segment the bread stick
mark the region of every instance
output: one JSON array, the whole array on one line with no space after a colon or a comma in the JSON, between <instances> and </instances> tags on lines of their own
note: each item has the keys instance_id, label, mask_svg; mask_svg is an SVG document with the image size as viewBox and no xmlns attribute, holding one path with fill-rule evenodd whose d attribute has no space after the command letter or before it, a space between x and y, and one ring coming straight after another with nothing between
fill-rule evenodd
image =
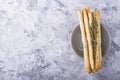
<instances>
[{"instance_id":1,"label":"bread stick","mask_svg":"<svg viewBox=\"0 0 120 80\"><path fill-rule=\"evenodd\" d=\"M85 25L84 21L83 10L77 10L77 11L79 18L80 24L80 28L82 36L83 47L84 53L84 67L86 71L90 74L91 72L90 64L89 59L89 54L87 44L87 39L85 30L85 26L84 23Z\"/></svg>"},{"instance_id":2,"label":"bread stick","mask_svg":"<svg viewBox=\"0 0 120 80\"><path fill-rule=\"evenodd\" d=\"M84 9L83 12L84 17L85 29L87 37L88 45L89 53L90 65L92 70L94 70L94 65L95 67L94 63L93 50L92 43L92 39L90 33L90 27L88 18L88 14L87 9Z\"/></svg>"},{"instance_id":3,"label":"bread stick","mask_svg":"<svg viewBox=\"0 0 120 80\"><path fill-rule=\"evenodd\" d=\"M96 50L95 53L96 51L95 62L95 69L96 71L100 69L102 65L102 59L101 46L101 32L100 19L100 11L99 10L95 10L94 13L94 17L95 15L98 25L97 29L96 40L97 44L96 46Z\"/></svg>"},{"instance_id":4,"label":"bread stick","mask_svg":"<svg viewBox=\"0 0 120 80\"><path fill-rule=\"evenodd\" d=\"M89 26L92 30L93 26L91 26L93 20L93 12L89 12L88 14L89 20L89 24L90 26ZM92 43L93 53L94 65L94 69L92 69L92 72L95 72L95 50L96 48L94 47L97 47L93 45L93 42ZM91 37L93 41L95 38L94 35L92 31L90 31Z\"/></svg>"}]
</instances>

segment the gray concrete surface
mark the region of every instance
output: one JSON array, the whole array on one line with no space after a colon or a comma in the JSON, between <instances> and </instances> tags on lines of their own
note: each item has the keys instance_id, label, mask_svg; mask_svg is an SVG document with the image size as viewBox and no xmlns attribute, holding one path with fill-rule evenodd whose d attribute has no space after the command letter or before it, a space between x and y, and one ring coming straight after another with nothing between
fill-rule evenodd
<instances>
[{"instance_id":1,"label":"gray concrete surface","mask_svg":"<svg viewBox=\"0 0 120 80\"><path fill-rule=\"evenodd\" d=\"M120 0L0 0L0 80L120 80ZM109 52L107 53L103 59L103 66L101 70L95 74L88 75L84 70L83 65L83 60L81 59L72 51L70 43L70 35L75 25L79 23L78 18L76 11L79 8L83 8L87 6L89 6L92 10L96 8L101 10L101 21L103 25L107 27L111 34L112 38L112 45Z\"/></svg>"}]
</instances>

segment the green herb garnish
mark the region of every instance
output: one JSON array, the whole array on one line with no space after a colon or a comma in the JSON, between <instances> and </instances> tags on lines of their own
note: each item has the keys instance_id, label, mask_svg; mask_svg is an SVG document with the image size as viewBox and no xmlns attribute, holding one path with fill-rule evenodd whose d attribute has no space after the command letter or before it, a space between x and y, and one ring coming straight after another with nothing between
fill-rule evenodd
<instances>
[{"instance_id":1,"label":"green herb garnish","mask_svg":"<svg viewBox=\"0 0 120 80\"><path fill-rule=\"evenodd\" d=\"M98 23L96 18L96 14L95 14L92 22L90 26L90 33L92 38L92 42L93 46L96 46L97 44L97 42L95 38L97 33L98 33L97 29L98 27Z\"/></svg>"}]
</instances>

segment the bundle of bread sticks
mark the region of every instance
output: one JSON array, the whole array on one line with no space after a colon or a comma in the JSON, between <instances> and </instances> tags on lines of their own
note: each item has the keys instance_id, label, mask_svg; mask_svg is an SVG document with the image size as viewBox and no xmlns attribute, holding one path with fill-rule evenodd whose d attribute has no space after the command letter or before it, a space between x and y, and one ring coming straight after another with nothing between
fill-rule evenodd
<instances>
[{"instance_id":1,"label":"bundle of bread sticks","mask_svg":"<svg viewBox=\"0 0 120 80\"><path fill-rule=\"evenodd\" d=\"M83 45L84 59L84 67L87 73L88 71L89 75L90 73L94 73L98 71L101 68L102 64L102 60L101 45L101 31L100 27L101 29L100 22L100 11L96 9L91 12L89 8L90 7L86 7L86 8L80 10L79 8L77 11L78 15L80 24L80 28L81 32Z\"/></svg>"}]
</instances>

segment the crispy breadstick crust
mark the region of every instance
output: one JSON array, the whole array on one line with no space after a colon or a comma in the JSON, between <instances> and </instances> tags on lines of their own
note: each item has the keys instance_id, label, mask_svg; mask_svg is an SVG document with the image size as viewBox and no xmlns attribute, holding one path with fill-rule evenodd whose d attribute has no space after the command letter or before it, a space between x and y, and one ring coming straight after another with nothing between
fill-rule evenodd
<instances>
[{"instance_id":1,"label":"crispy breadstick crust","mask_svg":"<svg viewBox=\"0 0 120 80\"><path fill-rule=\"evenodd\" d=\"M87 45L87 39L85 29L85 24L84 26L85 22L84 24L83 10L77 10L77 11L79 18L80 24L80 28L82 36L83 47L84 51L84 67L87 73L88 72L90 75L91 71L90 65L89 56L88 47L86 47Z\"/></svg>"},{"instance_id":2,"label":"crispy breadstick crust","mask_svg":"<svg viewBox=\"0 0 120 80\"><path fill-rule=\"evenodd\" d=\"M102 59L101 46L101 32L100 19L100 11L99 10L95 10L94 13L95 16L96 14L95 18L96 17L98 25L97 31L96 42L97 42L96 51L95 64L95 70L97 71L101 68L102 64Z\"/></svg>"},{"instance_id":3,"label":"crispy breadstick crust","mask_svg":"<svg viewBox=\"0 0 120 80\"><path fill-rule=\"evenodd\" d=\"M87 12L87 9L84 9L83 14L84 16L85 28L86 33L87 37L88 44L89 56L91 69L94 70L95 67L93 66L95 66L94 63L93 50L92 44L92 40L90 32L90 27L89 22L88 13L90 12L89 8Z\"/></svg>"}]
</instances>

